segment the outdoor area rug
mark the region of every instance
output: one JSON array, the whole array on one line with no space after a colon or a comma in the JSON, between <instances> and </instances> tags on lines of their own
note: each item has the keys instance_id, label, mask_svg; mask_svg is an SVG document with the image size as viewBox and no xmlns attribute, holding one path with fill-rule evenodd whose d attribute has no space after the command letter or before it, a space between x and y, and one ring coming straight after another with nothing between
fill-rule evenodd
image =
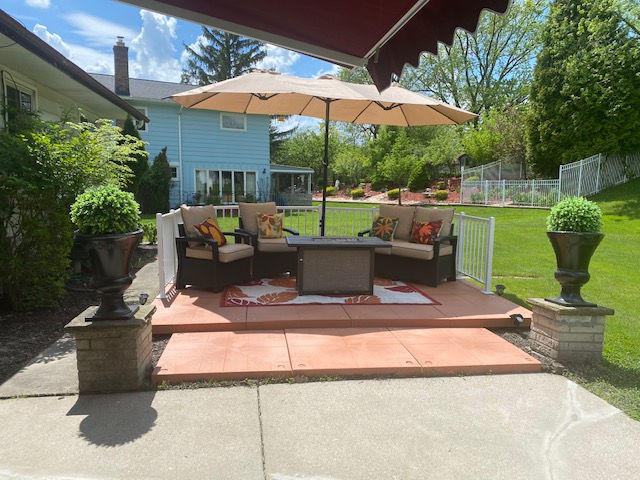
<instances>
[{"instance_id":1,"label":"outdoor area rug","mask_svg":"<svg viewBox=\"0 0 640 480\"><path fill-rule=\"evenodd\" d=\"M299 296L296 287L296 279L292 277L281 277L279 278L266 278L232 286L225 289L221 298L221 306L256 306L323 304L357 304L364 305L368 304L427 305L441 305L439 303L414 287L403 282L379 278L374 279L374 290L373 295L307 295Z\"/></svg>"}]
</instances>

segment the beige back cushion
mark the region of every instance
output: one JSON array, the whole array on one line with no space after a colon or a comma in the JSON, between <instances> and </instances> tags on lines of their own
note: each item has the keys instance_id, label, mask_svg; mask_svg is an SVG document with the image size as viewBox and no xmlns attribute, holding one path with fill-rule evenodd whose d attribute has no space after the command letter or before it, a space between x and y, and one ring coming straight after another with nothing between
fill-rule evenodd
<instances>
[{"instance_id":1,"label":"beige back cushion","mask_svg":"<svg viewBox=\"0 0 640 480\"><path fill-rule=\"evenodd\" d=\"M276 214L276 206L275 202L259 203L245 203L239 202L239 214L242 220L242 224L244 229L253 234L257 234L258 232L257 214L260 213L268 215Z\"/></svg>"},{"instance_id":2,"label":"beige back cushion","mask_svg":"<svg viewBox=\"0 0 640 480\"><path fill-rule=\"evenodd\" d=\"M445 208L441 209L437 208L417 207L416 206L415 221L420 222L424 222L443 221L442 226L438 236L443 235L449 235L453 219L455 208Z\"/></svg>"},{"instance_id":3,"label":"beige back cushion","mask_svg":"<svg viewBox=\"0 0 640 480\"><path fill-rule=\"evenodd\" d=\"M415 207L394 205L381 204L379 209L380 211L380 216L386 217L397 218L399 219L398 225L395 232L394 237L401 240L410 240L411 234L412 224L415 212Z\"/></svg>"},{"instance_id":4,"label":"beige back cushion","mask_svg":"<svg viewBox=\"0 0 640 480\"><path fill-rule=\"evenodd\" d=\"M191 206L181 205L180 208L182 218L184 225L186 236L197 237L202 235L194 228L194 225L199 224L210 218L215 219L217 224L215 207L213 205L197 206Z\"/></svg>"}]
</instances>

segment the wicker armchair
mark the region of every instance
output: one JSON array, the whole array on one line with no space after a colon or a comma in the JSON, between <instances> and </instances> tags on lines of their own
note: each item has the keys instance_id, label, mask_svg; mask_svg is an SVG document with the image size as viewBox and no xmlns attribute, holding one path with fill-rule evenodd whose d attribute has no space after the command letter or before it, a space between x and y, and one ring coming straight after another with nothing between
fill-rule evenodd
<instances>
[{"instance_id":1,"label":"wicker armchair","mask_svg":"<svg viewBox=\"0 0 640 480\"><path fill-rule=\"evenodd\" d=\"M179 225L179 235L176 239L178 266L176 278L176 289L183 289L187 285L219 291L229 284L245 282L250 280L254 248L250 243L250 236L239 232L222 232L226 235L233 235L236 242L219 246L215 240L204 238L195 234L195 230L192 226L202 222L209 218L215 218L215 210L212 205L202 207L180 207L184 223Z\"/></svg>"},{"instance_id":2,"label":"wicker armchair","mask_svg":"<svg viewBox=\"0 0 640 480\"><path fill-rule=\"evenodd\" d=\"M263 239L258 236L257 214L276 214L276 202L266 203L239 203L239 227L236 232L250 237L250 244L255 247L255 253L253 261L253 279L276 276L288 272L294 276L297 271L297 249L288 246L284 237L276 239ZM298 235L297 231L287 228L282 230L292 235Z\"/></svg>"}]
</instances>

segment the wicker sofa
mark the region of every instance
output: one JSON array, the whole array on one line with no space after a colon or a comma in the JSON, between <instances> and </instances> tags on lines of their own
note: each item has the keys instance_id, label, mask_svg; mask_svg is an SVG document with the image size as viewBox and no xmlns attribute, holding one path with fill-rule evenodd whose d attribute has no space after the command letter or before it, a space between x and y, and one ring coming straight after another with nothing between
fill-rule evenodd
<instances>
[{"instance_id":1,"label":"wicker sofa","mask_svg":"<svg viewBox=\"0 0 640 480\"><path fill-rule=\"evenodd\" d=\"M292 275L296 275L297 267L297 250L287 245L285 237L277 238L259 238L257 217L258 213L269 215L277 213L275 202L257 203L241 203L239 205L239 228L235 231L250 238L250 244L255 247L255 255L253 261L253 278L261 278L275 276L288 272ZM297 231L283 227L283 231L293 235L298 235Z\"/></svg>"},{"instance_id":2,"label":"wicker sofa","mask_svg":"<svg viewBox=\"0 0 640 480\"><path fill-rule=\"evenodd\" d=\"M180 207L183 223L178 225L179 235L176 239L176 245L178 264L176 279L176 289L183 289L187 285L219 291L226 286L231 284L249 281L251 277L252 259L254 255L254 248L250 243L250 236L237 232L222 232L226 235L234 235L235 243L228 243L220 247L215 240L204 238L196 232L194 225L201 223L210 218L216 219L215 209L212 205L188 207L184 205Z\"/></svg>"},{"instance_id":3,"label":"wicker sofa","mask_svg":"<svg viewBox=\"0 0 640 480\"><path fill-rule=\"evenodd\" d=\"M390 248L376 249L375 258L375 275L398 280L413 281L435 287L444 280L455 281L456 277L456 266L455 262L457 242L457 237L452 235L454 209L443 209L420 207L388 205L380 205L380 216L398 218L399 221ZM419 244L410 242L413 220L421 222L443 221L442 227L438 235L433 238L432 245ZM370 229L361 231L358 235L362 236L370 233Z\"/></svg>"}]
</instances>

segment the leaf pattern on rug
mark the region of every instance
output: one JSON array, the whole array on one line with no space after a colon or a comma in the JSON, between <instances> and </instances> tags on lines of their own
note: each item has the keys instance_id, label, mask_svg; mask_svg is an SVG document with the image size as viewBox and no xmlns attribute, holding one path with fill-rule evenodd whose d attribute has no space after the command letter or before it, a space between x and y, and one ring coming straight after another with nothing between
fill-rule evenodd
<instances>
[{"instance_id":1,"label":"leaf pattern on rug","mask_svg":"<svg viewBox=\"0 0 640 480\"><path fill-rule=\"evenodd\" d=\"M293 300L298 296L297 292L288 292L284 291L286 292L271 293L260 296L255 300L260 304L276 304L285 303Z\"/></svg>"},{"instance_id":2,"label":"leaf pattern on rug","mask_svg":"<svg viewBox=\"0 0 640 480\"><path fill-rule=\"evenodd\" d=\"M393 280L384 278L380 278L376 277L375 279L374 277L374 285L379 286L387 287L388 286L393 286L397 284L397 282Z\"/></svg>"},{"instance_id":3,"label":"leaf pattern on rug","mask_svg":"<svg viewBox=\"0 0 640 480\"><path fill-rule=\"evenodd\" d=\"M236 286L231 286L226 289L226 294L228 298L246 298L249 296L244 293L240 287Z\"/></svg>"},{"instance_id":4,"label":"leaf pattern on rug","mask_svg":"<svg viewBox=\"0 0 640 480\"><path fill-rule=\"evenodd\" d=\"M399 286L388 287L384 288L387 290L396 292L407 293L412 293L417 291L412 287L408 285L397 285Z\"/></svg>"},{"instance_id":5,"label":"leaf pattern on rug","mask_svg":"<svg viewBox=\"0 0 640 480\"><path fill-rule=\"evenodd\" d=\"M261 305L261 304L254 301L248 300L241 298L230 298L226 301L229 305L242 306L257 306Z\"/></svg>"},{"instance_id":6,"label":"leaf pattern on rug","mask_svg":"<svg viewBox=\"0 0 640 480\"><path fill-rule=\"evenodd\" d=\"M374 295L359 295L361 296L356 296L345 299L345 304L382 304L381 300L378 296Z\"/></svg>"},{"instance_id":7,"label":"leaf pattern on rug","mask_svg":"<svg viewBox=\"0 0 640 480\"><path fill-rule=\"evenodd\" d=\"M278 277L280 278L275 278L268 281L268 285L279 287L291 288L295 289L297 286L295 278L289 277Z\"/></svg>"}]
</instances>

